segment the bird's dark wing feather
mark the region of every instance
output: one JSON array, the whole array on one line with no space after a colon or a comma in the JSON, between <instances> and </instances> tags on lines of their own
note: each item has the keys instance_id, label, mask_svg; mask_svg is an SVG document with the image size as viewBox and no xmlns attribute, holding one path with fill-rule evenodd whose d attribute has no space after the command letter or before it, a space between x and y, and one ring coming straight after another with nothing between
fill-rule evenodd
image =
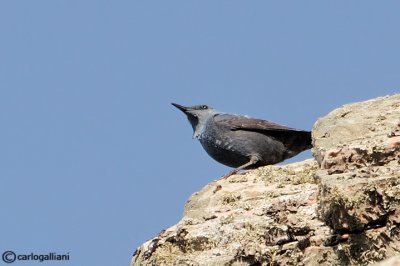
<instances>
[{"instance_id":1,"label":"bird's dark wing feather","mask_svg":"<svg viewBox=\"0 0 400 266\"><path fill-rule=\"evenodd\" d=\"M232 130L237 130L258 131L300 131L293 128L288 127L275 123L266 120L251 118L243 116L237 116L225 114L221 114L223 115L218 115L213 118L218 124L223 125L228 127Z\"/></svg>"},{"instance_id":2,"label":"bird's dark wing feather","mask_svg":"<svg viewBox=\"0 0 400 266\"><path fill-rule=\"evenodd\" d=\"M225 114L215 115L214 119L219 125L228 127L233 131L239 130L257 132L274 138L282 142L286 146L292 146L294 142L298 143L301 142L304 146L311 147L311 132L307 131L299 130L285 126L265 120L233 115Z\"/></svg>"}]
</instances>

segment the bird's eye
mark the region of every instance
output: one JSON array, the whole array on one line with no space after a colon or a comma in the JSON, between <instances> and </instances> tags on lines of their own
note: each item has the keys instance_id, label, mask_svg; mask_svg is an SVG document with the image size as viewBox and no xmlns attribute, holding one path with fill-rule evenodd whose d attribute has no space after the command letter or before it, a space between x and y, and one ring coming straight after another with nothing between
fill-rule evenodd
<instances>
[{"instance_id":1,"label":"bird's eye","mask_svg":"<svg viewBox=\"0 0 400 266\"><path fill-rule=\"evenodd\" d=\"M203 105L202 108L203 109L208 109L208 106L207 105Z\"/></svg>"}]
</instances>

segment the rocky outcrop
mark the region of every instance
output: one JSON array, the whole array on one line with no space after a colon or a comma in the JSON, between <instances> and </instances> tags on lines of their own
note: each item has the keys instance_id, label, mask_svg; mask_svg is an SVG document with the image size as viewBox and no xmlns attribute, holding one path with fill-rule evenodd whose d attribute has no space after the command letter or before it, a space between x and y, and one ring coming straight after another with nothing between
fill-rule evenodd
<instances>
[{"instance_id":1,"label":"rocky outcrop","mask_svg":"<svg viewBox=\"0 0 400 266\"><path fill-rule=\"evenodd\" d=\"M318 120L313 129L313 147L314 159L282 166L267 166L225 179L218 179L191 196L186 205L182 220L139 247L134 254L131 265L339 265L368 265L398 254L400 249L400 94L380 98L360 103L345 105Z\"/></svg>"}]
</instances>

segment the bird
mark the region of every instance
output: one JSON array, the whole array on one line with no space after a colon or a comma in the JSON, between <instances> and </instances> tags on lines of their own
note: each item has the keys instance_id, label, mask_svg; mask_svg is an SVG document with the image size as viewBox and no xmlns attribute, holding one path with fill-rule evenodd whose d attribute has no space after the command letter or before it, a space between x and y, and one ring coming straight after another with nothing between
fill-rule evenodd
<instances>
[{"instance_id":1,"label":"bird","mask_svg":"<svg viewBox=\"0 0 400 266\"><path fill-rule=\"evenodd\" d=\"M221 164L234 168L221 178L226 178L243 170L253 169L263 166L276 164L294 156L303 151L312 148L311 132L292 128L269 121L241 115L232 114L221 112L207 105L183 106L175 103L171 103L186 115L193 129L193 138L199 140L202 146L209 156Z\"/></svg>"}]
</instances>

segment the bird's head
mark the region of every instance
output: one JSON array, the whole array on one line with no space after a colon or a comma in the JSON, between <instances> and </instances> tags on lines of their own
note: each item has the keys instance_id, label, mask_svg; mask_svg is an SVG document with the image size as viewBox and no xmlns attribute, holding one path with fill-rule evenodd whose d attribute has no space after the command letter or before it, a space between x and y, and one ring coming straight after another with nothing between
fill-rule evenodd
<instances>
[{"instance_id":1,"label":"bird's head","mask_svg":"<svg viewBox=\"0 0 400 266\"><path fill-rule=\"evenodd\" d=\"M204 126L208 118L209 118L214 114L216 113L215 109L206 105L198 105L187 107L174 103L171 104L180 110L184 113L185 113L190 123L191 124L195 134L196 135L193 136L197 138Z\"/></svg>"}]
</instances>

